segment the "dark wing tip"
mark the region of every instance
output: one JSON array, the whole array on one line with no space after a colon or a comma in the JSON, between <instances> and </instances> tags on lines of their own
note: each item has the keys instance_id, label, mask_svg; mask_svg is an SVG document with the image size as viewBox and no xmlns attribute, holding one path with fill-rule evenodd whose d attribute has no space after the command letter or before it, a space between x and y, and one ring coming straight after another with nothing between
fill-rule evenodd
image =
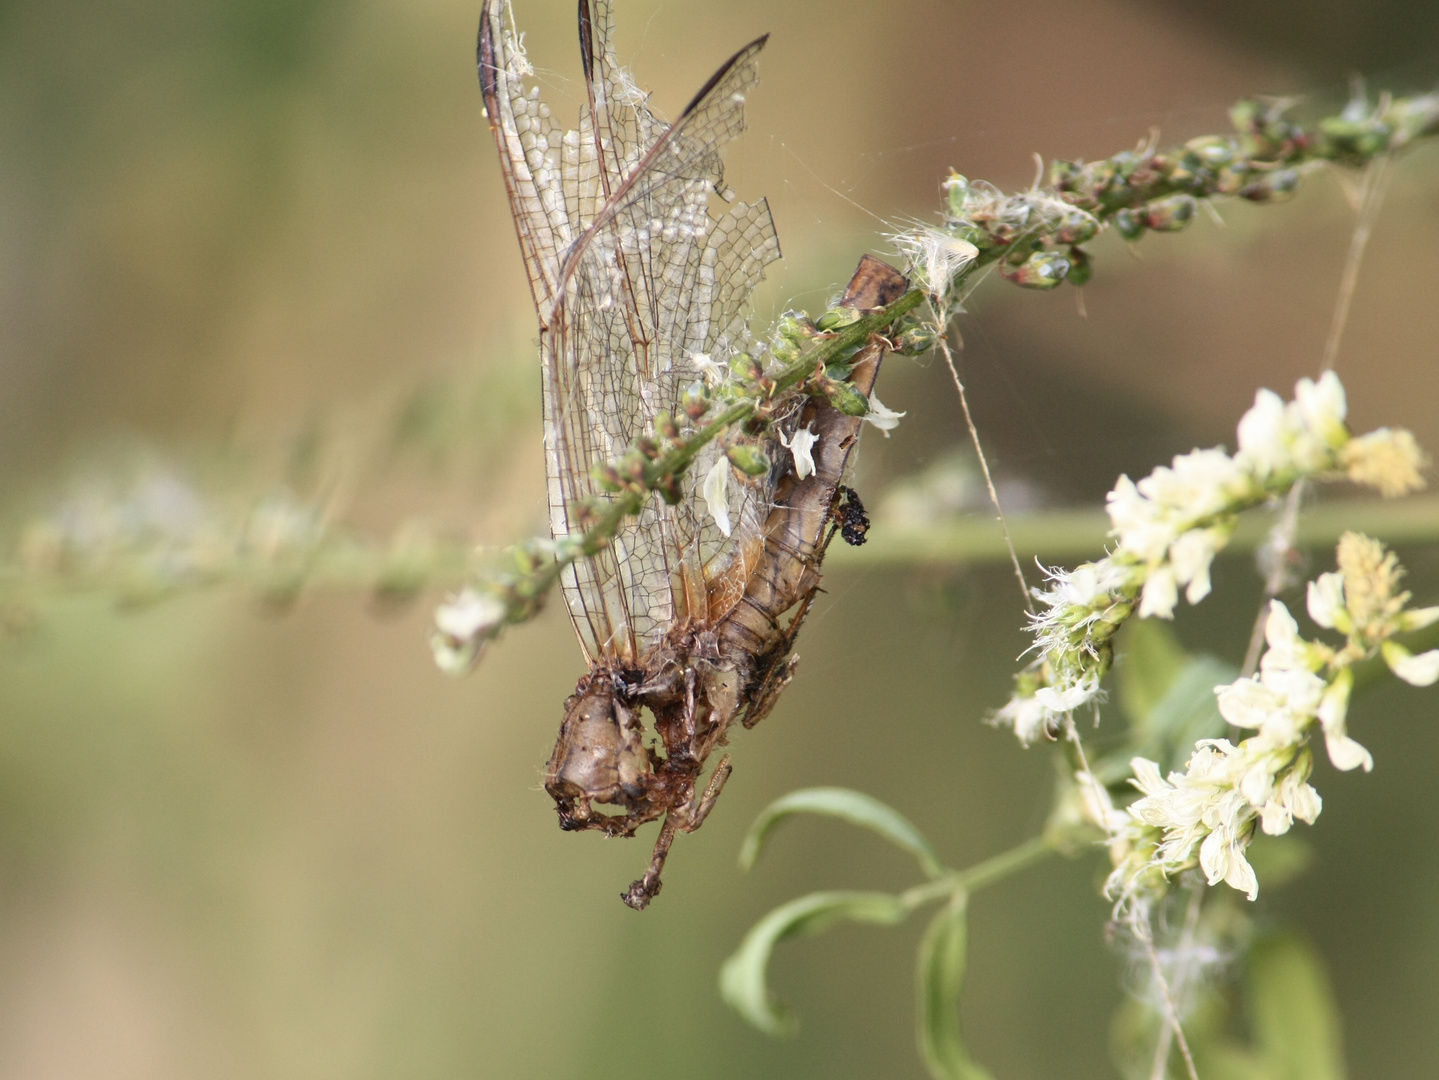
<instances>
[{"instance_id":1,"label":"dark wing tip","mask_svg":"<svg viewBox=\"0 0 1439 1080\"><path fill-rule=\"evenodd\" d=\"M587 85L593 82L594 74L594 17L591 7L591 0L579 0L578 9L578 22L582 64L584 75Z\"/></svg>"},{"instance_id":2,"label":"dark wing tip","mask_svg":"<svg viewBox=\"0 0 1439 1080\"><path fill-rule=\"evenodd\" d=\"M840 301L841 306L853 308L863 311L872 311L884 308L905 294L909 286L908 279L897 270L878 259L866 254L861 259Z\"/></svg>"},{"instance_id":3,"label":"dark wing tip","mask_svg":"<svg viewBox=\"0 0 1439 1080\"><path fill-rule=\"evenodd\" d=\"M740 49L723 64L714 73L699 90L681 113L682 117L694 111L715 86L723 78L738 64L763 48L770 34L766 33Z\"/></svg>"},{"instance_id":4,"label":"dark wing tip","mask_svg":"<svg viewBox=\"0 0 1439 1080\"><path fill-rule=\"evenodd\" d=\"M493 8L494 0L485 0L481 12L477 43L477 67L482 94L487 110L491 110L492 104L497 97L495 50L493 36Z\"/></svg>"}]
</instances>

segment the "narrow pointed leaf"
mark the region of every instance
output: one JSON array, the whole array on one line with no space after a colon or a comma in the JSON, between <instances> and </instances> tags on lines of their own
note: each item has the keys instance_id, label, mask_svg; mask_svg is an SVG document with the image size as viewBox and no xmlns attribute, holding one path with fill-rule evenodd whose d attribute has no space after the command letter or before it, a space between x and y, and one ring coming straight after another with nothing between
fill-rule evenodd
<instances>
[{"instance_id":1,"label":"narrow pointed leaf","mask_svg":"<svg viewBox=\"0 0 1439 1080\"><path fill-rule=\"evenodd\" d=\"M781 821L795 814L808 813L835 817L877 833L915 856L925 874L932 878L942 875L944 868L929 842L909 820L894 809L866 794L846 788L825 787L796 790L776 800L757 817L744 840L740 854L740 866L747 870L756 862L771 832Z\"/></svg>"},{"instance_id":2,"label":"narrow pointed leaf","mask_svg":"<svg viewBox=\"0 0 1439 1080\"><path fill-rule=\"evenodd\" d=\"M884 893L832 891L811 894L792 901L770 912L749 931L738 949L723 965L720 974L720 989L723 999L753 1025L771 1035L790 1034L796 1026L792 1014L770 994L766 979L767 966L775 945L786 938L817 933L841 920L888 925L897 924L905 919L910 911L899 897Z\"/></svg>"},{"instance_id":3,"label":"narrow pointed leaf","mask_svg":"<svg viewBox=\"0 0 1439 1080\"><path fill-rule=\"evenodd\" d=\"M992 1080L991 1075L971 1059L964 1045L959 1020L959 1001L967 960L967 898L962 892L936 913L920 945L917 972L918 1016L917 1037L920 1051L930 1074L936 1080Z\"/></svg>"}]
</instances>

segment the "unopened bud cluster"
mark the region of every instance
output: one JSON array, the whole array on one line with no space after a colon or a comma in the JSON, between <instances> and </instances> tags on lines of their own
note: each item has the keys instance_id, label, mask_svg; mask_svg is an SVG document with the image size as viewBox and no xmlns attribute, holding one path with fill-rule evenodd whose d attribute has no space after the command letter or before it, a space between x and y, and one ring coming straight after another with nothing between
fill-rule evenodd
<instances>
[{"instance_id":1,"label":"unopened bud cluster","mask_svg":"<svg viewBox=\"0 0 1439 1080\"><path fill-rule=\"evenodd\" d=\"M1049 186L1011 195L953 172L943 185L945 200L942 228L920 227L892 237L933 296L953 300L958 287L978 267L996 262L1001 276L1023 287L1044 290L1063 284L1085 285L1093 271L1084 244L1110 225L1130 242L1148 232L1176 232L1188 226L1204 200L1232 196L1255 202L1278 202L1293 196L1305 171L1325 161L1360 167L1379 155L1396 152L1417 139L1439 133L1439 94L1404 98L1381 97L1376 104L1357 96L1339 113L1306 130L1287 116L1288 101L1243 100L1231 108L1232 134L1200 136L1164 152L1147 143L1096 162L1054 160L1049 168Z\"/></svg>"},{"instance_id":2,"label":"unopened bud cluster","mask_svg":"<svg viewBox=\"0 0 1439 1080\"><path fill-rule=\"evenodd\" d=\"M1013 697L996 715L996 722L1012 727L1023 743L1057 732L1067 714L1099 697L1101 680L1111 666L1113 636L1130 616L1172 618L1181 590L1190 604L1199 603L1210 591L1210 564L1234 533L1239 513L1284 494L1300 480L1350 479L1393 497L1422 487L1423 456L1409 432L1381 429L1356 439L1345 426L1346 400L1339 378L1331 372L1316 381L1301 379L1293 401L1286 404L1272 391L1262 390L1238 426L1238 452L1232 455L1218 447L1182 455L1136 483L1122 475L1106 501L1116 545L1107 557L1069 570L1048 569L1049 587L1033 592L1041 607L1032 621L1037 658L1018 680Z\"/></svg>"},{"instance_id":3,"label":"unopened bud cluster","mask_svg":"<svg viewBox=\"0 0 1439 1080\"><path fill-rule=\"evenodd\" d=\"M1338 542L1338 571L1324 574L1308 586L1307 608L1315 624L1345 634L1342 646L1301 638L1297 622L1283 603L1273 599L1265 628L1267 646L1257 675L1215 687L1219 712L1232 726L1256 732L1236 745L1227 739L1201 739L1183 771L1163 777L1158 764L1140 756L1130 762L1140 797L1121 810L1114 807L1106 790L1084 774L1079 777L1089 818L1108 833L1113 869L1105 888L1120 913L1136 914L1160 897L1174 876L1197 865L1211 886L1223 881L1254 900L1260 883L1245 853L1256 834L1281 835L1297 820L1312 823L1322 810L1322 799L1308 782L1312 767L1311 734L1322 733L1329 758L1337 770L1373 769L1372 755L1347 733L1346 719L1356 663L1380 654L1397 677L1423 687L1439 681L1439 649L1414 656L1392 638L1439 622L1439 607L1407 609L1409 594L1398 589L1403 572L1393 554L1368 537L1349 532Z\"/></svg>"}]
</instances>

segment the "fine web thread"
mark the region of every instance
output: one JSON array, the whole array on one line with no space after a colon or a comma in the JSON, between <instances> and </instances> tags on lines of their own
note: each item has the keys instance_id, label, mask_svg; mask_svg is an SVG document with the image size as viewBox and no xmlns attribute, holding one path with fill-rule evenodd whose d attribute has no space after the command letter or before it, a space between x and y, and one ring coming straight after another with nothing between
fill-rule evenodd
<instances>
[{"instance_id":1,"label":"fine web thread","mask_svg":"<svg viewBox=\"0 0 1439 1080\"><path fill-rule=\"evenodd\" d=\"M931 298L929 305L940 332L937 336L937 341L957 392L969 435L977 457L986 486L988 495L1002 530L1005 544L1016 580L1020 589L1026 611L1033 617L1035 611L1030 591L1011 536L976 425L973 419L967 397L967 393L959 374L948 340L948 324L940 316L935 303Z\"/></svg>"},{"instance_id":2,"label":"fine web thread","mask_svg":"<svg viewBox=\"0 0 1439 1080\"><path fill-rule=\"evenodd\" d=\"M1389 156L1380 156L1366 171L1355 200L1358 212L1342 272L1330 326L1324 346L1320 368L1321 374L1333 370L1350 312L1364 254L1386 194L1391 173ZM1270 548L1273 559L1265 581L1264 597L1252 629L1241 672L1244 677L1251 676L1257 668L1263 645L1270 600L1283 591L1287 577L1287 556L1294 546L1301 506L1309 485L1301 480L1290 490L1280 519L1273 530Z\"/></svg>"}]
</instances>

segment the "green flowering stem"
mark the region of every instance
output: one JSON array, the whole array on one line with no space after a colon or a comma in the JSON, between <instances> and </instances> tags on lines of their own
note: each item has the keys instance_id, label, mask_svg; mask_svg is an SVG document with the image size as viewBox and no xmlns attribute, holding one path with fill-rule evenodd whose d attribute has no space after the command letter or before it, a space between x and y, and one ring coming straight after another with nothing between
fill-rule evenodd
<instances>
[{"instance_id":1,"label":"green flowering stem","mask_svg":"<svg viewBox=\"0 0 1439 1080\"><path fill-rule=\"evenodd\" d=\"M1356 97L1340 112L1306 129L1286 117L1287 104L1245 99L1230 109L1233 134L1201 136L1163 152L1145 146L1090 163L1052 161L1049 186L1009 196L953 173L945 184L948 201L943 230L920 229L894 238L912 253L932 292L949 304L963 294L965 283L981 268L998 263L1002 276L1023 287L1047 290L1067 280L1081 286L1093 274L1089 255L1081 245L1111 226L1132 242L1148 231L1171 232L1183 229L1195 218L1199 201L1233 196L1256 202L1282 201L1293 196L1303 173L1326 162L1360 168L1439 131L1439 94L1403 98L1381 97L1374 106Z\"/></svg>"}]
</instances>

